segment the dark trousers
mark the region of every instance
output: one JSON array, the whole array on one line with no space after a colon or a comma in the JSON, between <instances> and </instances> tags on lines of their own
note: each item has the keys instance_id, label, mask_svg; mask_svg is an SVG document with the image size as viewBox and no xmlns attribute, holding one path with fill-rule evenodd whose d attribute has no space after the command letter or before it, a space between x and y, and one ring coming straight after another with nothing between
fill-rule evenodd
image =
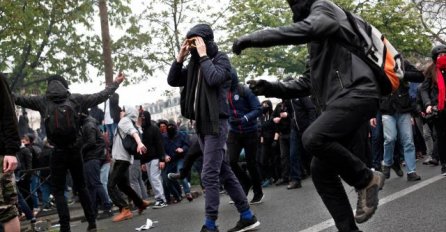
<instances>
[{"instance_id":1,"label":"dark trousers","mask_svg":"<svg viewBox=\"0 0 446 232\"><path fill-rule=\"evenodd\" d=\"M129 178L129 170L130 162L121 160L115 160L113 165L111 174L110 174L107 188L108 188L109 195L113 203L121 210L124 208L129 208L129 204L122 196L120 192L121 191L129 197L134 203L137 207L141 207L143 205L143 201L133 189L131 188Z\"/></svg>"},{"instance_id":2,"label":"dark trousers","mask_svg":"<svg viewBox=\"0 0 446 232\"><path fill-rule=\"evenodd\" d=\"M376 127L372 127L370 128L371 134L371 143L372 163L372 167L376 169L377 170L381 170L381 163L383 159L384 145L384 138L383 131L382 116L380 112L379 111L376 115Z\"/></svg>"},{"instance_id":3,"label":"dark trousers","mask_svg":"<svg viewBox=\"0 0 446 232\"><path fill-rule=\"evenodd\" d=\"M85 173L87 185L90 195L92 202L92 207L96 214L97 210L97 199L99 199L103 206L104 210L110 210L112 206L108 199L107 193L106 193L103 185L100 179L100 170L102 161L96 159L86 161L84 165L85 169Z\"/></svg>"},{"instance_id":4,"label":"dark trousers","mask_svg":"<svg viewBox=\"0 0 446 232\"><path fill-rule=\"evenodd\" d=\"M60 227L60 231L70 231L70 215L66 199L64 195L66 187L66 182L67 170L69 170L71 174L73 182L73 186L78 192L80 201L86 218L89 224L95 224L95 214L93 210L92 204L85 182L82 158L78 149L74 147L68 148L60 148L56 147L50 160L51 180L51 187L56 203L57 210L59 217Z\"/></svg>"},{"instance_id":5,"label":"dark trousers","mask_svg":"<svg viewBox=\"0 0 446 232\"><path fill-rule=\"evenodd\" d=\"M290 134L281 134L280 137L280 175L281 173L280 178L281 178L287 181L290 179Z\"/></svg>"},{"instance_id":6,"label":"dark trousers","mask_svg":"<svg viewBox=\"0 0 446 232\"><path fill-rule=\"evenodd\" d=\"M438 154L441 164L444 165L446 164L446 113L445 111L441 111L438 116L439 117L434 120L434 124L436 135L436 140L434 143L434 147L436 146L438 150Z\"/></svg>"},{"instance_id":7,"label":"dark trousers","mask_svg":"<svg viewBox=\"0 0 446 232\"><path fill-rule=\"evenodd\" d=\"M248 195L248 192L251 186L253 186L253 191L255 195L262 194L261 181L258 171L256 159L257 149L258 136L256 131L253 132L240 134L241 133L229 132L227 142L228 154L230 161L231 168L234 173L237 177L244 190L245 194ZM240 154L243 148L245 152L245 157L250 178L245 171L243 171L238 163L240 158Z\"/></svg>"},{"instance_id":8,"label":"dark trousers","mask_svg":"<svg viewBox=\"0 0 446 232\"><path fill-rule=\"evenodd\" d=\"M220 200L220 183L222 183L229 196L233 200L238 211L243 212L249 209L247 198L237 178L233 172L227 160L225 160L225 146L227 139L228 129L227 120L219 120L219 135L199 135L199 140L200 146L203 152L203 166L201 179L206 191L205 198L205 209L206 217L211 219L216 220L218 216L218 211Z\"/></svg>"},{"instance_id":9,"label":"dark trousers","mask_svg":"<svg viewBox=\"0 0 446 232\"><path fill-rule=\"evenodd\" d=\"M308 163L308 167L303 166L303 159L306 155L305 149L303 148L302 141L302 136L295 128L291 129L290 138L290 181L300 181L302 177L302 170L306 170L304 169L307 168L308 174L309 174L309 165ZM311 161L311 159L308 160Z\"/></svg>"},{"instance_id":10,"label":"dark trousers","mask_svg":"<svg viewBox=\"0 0 446 232\"><path fill-rule=\"evenodd\" d=\"M311 165L313 182L324 203L334 220L339 231L354 231L358 229L355 222L352 209L346 193L341 181L341 177L347 183L357 189L361 189L367 186L373 177L373 173L366 165L364 161L370 160L367 143L368 127L369 119L375 116L378 106L378 101L375 99L348 97L344 97L331 103L321 115L314 121L304 133L302 138L304 147L307 151L312 153L314 157Z\"/></svg>"}]
</instances>

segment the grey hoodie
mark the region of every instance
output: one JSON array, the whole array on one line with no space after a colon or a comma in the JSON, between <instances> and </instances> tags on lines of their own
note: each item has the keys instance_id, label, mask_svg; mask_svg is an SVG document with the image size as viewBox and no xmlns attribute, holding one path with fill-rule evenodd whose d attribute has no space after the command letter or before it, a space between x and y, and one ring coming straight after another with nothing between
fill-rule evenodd
<instances>
[{"instance_id":1,"label":"grey hoodie","mask_svg":"<svg viewBox=\"0 0 446 232\"><path fill-rule=\"evenodd\" d=\"M132 136L133 134L138 132L133 124L137 121L138 116L138 112L136 108L131 106L125 105L125 113L124 117L120 120L118 124L118 128L114 137L112 152L112 158L115 160L129 161L132 165L134 157L127 152L123 146L121 136L123 139L127 136ZM117 134L119 132L120 136Z\"/></svg>"}]
</instances>

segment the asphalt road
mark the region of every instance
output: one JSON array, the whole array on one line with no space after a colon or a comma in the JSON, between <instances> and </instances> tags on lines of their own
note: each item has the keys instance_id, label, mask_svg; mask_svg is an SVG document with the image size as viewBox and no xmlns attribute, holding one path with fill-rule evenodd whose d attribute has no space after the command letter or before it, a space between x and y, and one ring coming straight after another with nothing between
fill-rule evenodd
<instances>
[{"instance_id":1,"label":"asphalt road","mask_svg":"<svg viewBox=\"0 0 446 232\"><path fill-rule=\"evenodd\" d=\"M401 178L396 176L393 171L391 178L386 181L384 188L380 193L380 205L373 218L358 227L363 231L396 232L400 231L409 232L446 231L446 178L440 175L440 167L428 167L418 162L417 172L422 176L422 180L417 182L406 182L406 176ZM282 232L295 231L316 232L321 231L328 232L337 231L331 218L321 201L310 179L305 179L303 183L303 189L287 190L285 186L272 186L264 189L265 195L264 203L251 207L261 222L259 231L272 232ZM158 222L148 231L159 232L198 232L203 224L204 214L204 200L202 196L190 203L186 201L161 209L148 209L141 215L136 215L133 219L118 223L114 223L109 219L98 221L99 231L125 232L137 231L134 229L144 224L147 218ZM225 231L234 226L239 216L234 206L229 204L229 197L221 194L220 217L218 221L220 231ZM357 195L353 188L346 186L346 190L350 198L352 207L356 206ZM87 223L73 222L72 231L86 231ZM252 193L247 197L252 198Z\"/></svg>"}]
</instances>

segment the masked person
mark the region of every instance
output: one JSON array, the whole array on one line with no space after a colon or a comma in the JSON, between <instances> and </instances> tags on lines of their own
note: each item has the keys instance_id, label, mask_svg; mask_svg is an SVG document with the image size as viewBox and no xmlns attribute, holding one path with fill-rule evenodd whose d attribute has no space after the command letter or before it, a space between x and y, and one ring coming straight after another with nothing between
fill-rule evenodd
<instances>
[{"instance_id":1,"label":"masked person","mask_svg":"<svg viewBox=\"0 0 446 232\"><path fill-rule=\"evenodd\" d=\"M385 178L382 173L370 170L365 164L367 148L360 145L366 144L362 139L367 137L368 122L377 112L380 93L374 74L370 67L360 58L341 45L341 41L354 44L356 40L355 34L343 10L329 0L287 0L293 13L293 24L281 27L262 30L241 37L233 43L233 52L237 54L249 47L269 47L279 45L304 44L308 43L309 53L309 66L306 73L300 78L293 81L272 83L262 80L250 82L250 86L256 95L264 95L268 97L287 98L293 98L307 96L312 92L323 112L305 131L302 138L303 145L307 151L312 153L314 157L311 165L313 182L324 203L332 216L339 231L358 231L357 223L362 223L370 219L377 209L379 199L378 194L379 190L384 184ZM358 201L354 216L341 179L356 189L358 194Z\"/></svg>"},{"instance_id":2,"label":"masked person","mask_svg":"<svg viewBox=\"0 0 446 232\"><path fill-rule=\"evenodd\" d=\"M437 137L437 147L441 165L441 174L446 176L446 113L444 109L445 107L445 91L446 53L446 45L437 45L432 50L432 57L433 63L425 70L424 74L426 78L420 87L422 100L424 105L426 114L435 116L433 122Z\"/></svg>"},{"instance_id":3,"label":"masked person","mask_svg":"<svg viewBox=\"0 0 446 232\"><path fill-rule=\"evenodd\" d=\"M89 94L83 95L70 93L68 83L62 76L57 75L53 75L48 78L48 86L45 96L15 96L15 101L17 105L34 110L39 111L40 115L45 119L45 128L49 142L55 146L53 155L50 162L52 189L56 202L57 209L59 216L60 228L61 232L70 231L70 214L65 196L66 178L67 170L70 170L74 186L78 191L82 207L83 207L85 216L89 224L87 230L90 231L96 231L96 222L94 213L88 191L86 187L82 159L80 152L81 144L79 113L81 112L81 108L88 108L106 101L116 90L125 78L121 72L115 79L113 83L100 92L93 94Z\"/></svg>"},{"instance_id":4,"label":"masked person","mask_svg":"<svg viewBox=\"0 0 446 232\"><path fill-rule=\"evenodd\" d=\"M217 231L216 222L218 215L220 179L241 216L236 226L228 231L237 231L253 229L261 225L251 211L245 194L238 180L232 171L230 166L224 158L225 154L225 147L228 130L227 120L229 116L228 111L227 96L231 81L230 73L231 65L227 55L219 51L214 39L213 32L209 25L199 24L190 29L176 59L172 65L168 77L168 84L174 87L183 87L181 94L181 111L183 116L196 122L196 129L199 139L200 146L203 152L203 167L201 179L206 190L205 203L206 219L201 232ZM183 63L188 54L192 54L187 67L183 69Z\"/></svg>"}]
</instances>

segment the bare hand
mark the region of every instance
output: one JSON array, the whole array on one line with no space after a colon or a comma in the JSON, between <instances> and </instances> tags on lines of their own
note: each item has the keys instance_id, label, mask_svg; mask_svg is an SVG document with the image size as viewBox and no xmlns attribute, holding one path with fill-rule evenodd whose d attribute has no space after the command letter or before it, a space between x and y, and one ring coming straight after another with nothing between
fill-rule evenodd
<instances>
[{"instance_id":1,"label":"bare hand","mask_svg":"<svg viewBox=\"0 0 446 232\"><path fill-rule=\"evenodd\" d=\"M182 44L179 52L177 56L177 58L176 58L178 63L183 63L184 60L186 56L190 53L190 49L189 45L187 41L187 39L185 39Z\"/></svg>"},{"instance_id":2,"label":"bare hand","mask_svg":"<svg viewBox=\"0 0 446 232\"><path fill-rule=\"evenodd\" d=\"M273 122L277 124L280 122L281 118L279 117L275 117L274 119L273 117Z\"/></svg>"},{"instance_id":3,"label":"bare hand","mask_svg":"<svg viewBox=\"0 0 446 232\"><path fill-rule=\"evenodd\" d=\"M139 143L137 147L137 153L141 154L141 155L145 153L146 153L147 149L143 143Z\"/></svg>"},{"instance_id":4,"label":"bare hand","mask_svg":"<svg viewBox=\"0 0 446 232\"><path fill-rule=\"evenodd\" d=\"M280 115L281 118L287 118L288 117L288 113L286 112L281 112Z\"/></svg>"},{"instance_id":5,"label":"bare hand","mask_svg":"<svg viewBox=\"0 0 446 232\"><path fill-rule=\"evenodd\" d=\"M16 169L18 164L16 156L6 155L3 160L3 172L5 173L12 172Z\"/></svg>"},{"instance_id":6,"label":"bare hand","mask_svg":"<svg viewBox=\"0 0 446 232\"><path fill-rule=\"evenodd\" d=\"M165 160L167 163L171 161L171 157L167 155L165 156Z\"/></svg>"},{"instance_id":7,"label":"bare hand","mask_svg":"<svg viewBox=\"0 0 446 232\"><path fill-rule=\"evenodd\" d=\"M176 151L176 153L183 153L184 151L182 148L178 148L174 151Z\"/></svg>"},{"instance_id":8,"label":"bare hand","mask_svg":"<svg viewBox=\"0 0 446 232\"><path fill-rule=\"evenodd\" d=\"M115 78L114 82L118 82L116 83L121 84L125 79L125 75L121 72L119 72L117 77Z\"/></svg>"},{"instance_id":9,"label":"bare hand","mask_svg":"<svg viewBox=\"0 0 446 232\"><path fill-rule=\"evenodd\" d=\"M159 166L160 170L163 170L165 167L165 162L159 162Z\"/></svg>"},{"instance_id":10,"label":"bare hand","mask_svg":"<svg viewBox=\"0 0 446 232\"><path fill-rule=\"evenodd\" d=\"M428 106L426 109L426 113L429 114L430 114L434 111L432 109L434 108L432 106Z\"/></svg>"},{"instance_id":11,"label":"bare hand","mask_svg":"<svg viewBox=\"0 0 446 232\"><path fill-rule=\"evenodd\" d=\"M370 126L374 128L377 126L377 122L376 118L372 118L371 120L370 118Z\"/></svg>"},{"instance_id":12,"label":"bare hand","mask_svg":"<svg viewBox=\"0 0 446 232\"><path fill-rule=\"evenodd\" d=\"M199 56L202 57L207 55L206 46L204 40L200 37L196 37L196 41L195 42L197 51Z\"/></svg>"},{"instance_id":13,"label":"bare hand","mask_svg":"<svg viewBox=\"0 0 446 232\"><path fill-rule=\"evenodd\" d=\"M145 164L143 164L141 165L141 169L143 172L147 172L147 168Z\"/></svg>"}]
</instances>

